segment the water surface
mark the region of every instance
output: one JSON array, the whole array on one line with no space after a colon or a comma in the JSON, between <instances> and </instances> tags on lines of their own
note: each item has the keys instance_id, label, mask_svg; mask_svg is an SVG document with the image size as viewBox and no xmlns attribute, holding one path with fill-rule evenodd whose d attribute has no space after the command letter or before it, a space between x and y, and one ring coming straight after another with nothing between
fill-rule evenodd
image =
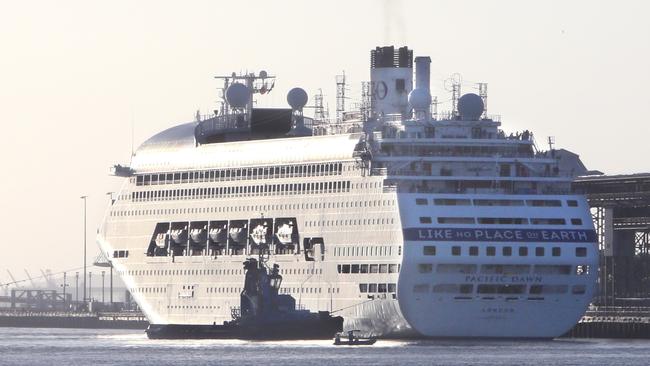
<instances>
[{"instance_id":1,"label":"water surface","mask_svg":"<svg viewBox=\"0 0 650 366\"><path fill-rule=\"evenodd\" d=\"M32 365L36 366L75 365L113 365L154 366L169 365L181 366L198 365L374 365L532 365L536 366L547 365L650 365L650 340L566 339L547 341L438 340L380 340L374 346L340 347L332 346L331 341L290 341L254 342L235 340L149 340L142 331L115 330L0 328L0 365Z\"/></svg>"}]
</instances>

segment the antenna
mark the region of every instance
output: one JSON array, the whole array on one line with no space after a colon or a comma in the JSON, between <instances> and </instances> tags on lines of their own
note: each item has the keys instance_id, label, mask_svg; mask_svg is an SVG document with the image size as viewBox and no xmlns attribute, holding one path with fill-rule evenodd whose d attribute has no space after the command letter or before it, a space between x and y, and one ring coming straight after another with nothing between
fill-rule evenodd
<instances>
[{"instance_id":1,"label":"antenna","mask_svg":"<svg viewBox=\"0 0 650 366\"><path fill-rule=\"evenodd\" d=\"M439 104L437 95L436 97L435 95L434 97L432 97L431 109L432 113L432 118L433 120L437 120L438 114L438 104Z\"/></svg>"},{"instance_id":2,"label":"antenna","mask_svg":"<svg viewBox=\"0 0 650 366\"><path fill-rule=\"evenodd\" d=\"M488 107L487 100L487 90L488 84L486 83L478 83L479 95L483 101L484 108L483 113L481 117L483 119L487 119L487 105Z\"/></svg>"},{"instance_id":3,"label":"antenna","mask_svg":"<svg viewBox=\"0 0 650 366\"><path fill-rule=\"evenodd\" d=\"M553 151L553 147L555 143L555 137L553 136L549 136L548 139L549 150Z\"/></svg>"},{"instance_id":4,"label":"antenna","mask_svg":"<svg viewBox=\"0 0 650 366\"><path fill-rule=\"evenodd\" d=\"M371 82L367 81L363 81L361 87L361 102L360 109L362 120L364 123L370 118L372 109L372 101Z\"/></svg>"},{"instance_id":5,"label":"antenna","mask_svg":"<svg viewBox=\"0 0 650 366\"><path fill-rule=\"evenodd\" d=\"M454 117L458 117L458 101L460 98L461 91L461 87L460 82L458 82L454 81L452 85L452 112Z\"/></svg>"},{"instance_id":6,"label":"antenna","mask_svg":"<svg viewBox=\"0 0 650 366\"><path fill-rule=\"evenodd\" d=\"M337 102L336 109L336 117L338 122L341 122L343 119L343 115L345 108L345 84L346 82L345 73L344 70L342 75L337 75L336 78L337 89L336 102Z\"/></svg>"},{"instance_id":7,"label":"antenna","mask_svg":"<svg viewBox=\"0 0 650 366\"><path fill-rule=\"evenodd\" d=\"M314 115L314 119L318 121L326 120L325 119L325 112L323 104L323 97L322 88L321 90L320 88L318 93L314 95L314 109L315 107Z\"/></svg>"}]
</instances>

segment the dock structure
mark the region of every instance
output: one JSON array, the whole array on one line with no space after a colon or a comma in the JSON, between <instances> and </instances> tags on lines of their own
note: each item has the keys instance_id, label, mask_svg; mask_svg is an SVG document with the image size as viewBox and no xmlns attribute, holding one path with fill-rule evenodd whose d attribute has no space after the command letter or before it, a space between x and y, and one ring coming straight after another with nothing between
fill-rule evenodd
<instances>
[{"instance_id":1,"label":"dock structure","mask_svg":"<svg viewBox=\"0 0 650 366\"><path fill-rule=\"evenodd\" d=\"M578 177L573 184L573 188L578 192L585 194L590 205L597 235L600 254L599 293L593 304L582 319L567 335L579 337L650 338L650 173L624 175L602 175Z\"/></svg>"},{"instance_id":2,"label":"dock structure","mask_svg":"<svg viewBox=\"0 0 650 366\"><path fill-rule=\"evenodd\" d=\"M632 307L628 306L614 307L608 307L604 306L598 307L593 306L588 309L586 313L575 327L564 336L578 338L639 338L650 339L650 307Z\"/></svg>"},{"instance_id":3,"label":"dock structure","mask_svg":"<svg viewBox=\"0 0 650 366\"><path fill-rule=\"evenodd\" d=\"M24 327L47 328L79 328L102 329L140 329L144 330L149 324L147 320L141 312L85 312L51 311L7 310L0 310L0 327Z\"/></svg>"},{"instance_id":4,"label":"dock structure","mask_svg":"<svg viewBox=\"0 0 650 366\"><path fill-rule=\"evenodd\" d=\"M599 289L600 294L594 303L599 306L650 306L650 172L641 174L589 176L577 178L574 183L574 190L585 194L591 207L599 244L601 257Z\"/></svg>"}]
</instances>

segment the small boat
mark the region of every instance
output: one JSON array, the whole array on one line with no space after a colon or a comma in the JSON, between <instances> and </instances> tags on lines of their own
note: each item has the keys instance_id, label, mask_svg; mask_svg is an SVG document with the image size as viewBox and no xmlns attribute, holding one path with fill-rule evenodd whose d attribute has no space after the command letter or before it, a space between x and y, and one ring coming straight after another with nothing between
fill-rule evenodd
<instances>
[{"instance_id":1,"label":"small boat","mask_svg":"<svg viewBox=\"0 0 650 366\"><path fill-rule=\"evenodd\" d=\"M360 332L357 330L349 330L345 336L343 333L337 333L334 340L334 345L348 345L352 346L359 345L373 345L377 341L375 337L364 338L359 336L355 335L355 332Z\"/></svg>"}]
</instances>

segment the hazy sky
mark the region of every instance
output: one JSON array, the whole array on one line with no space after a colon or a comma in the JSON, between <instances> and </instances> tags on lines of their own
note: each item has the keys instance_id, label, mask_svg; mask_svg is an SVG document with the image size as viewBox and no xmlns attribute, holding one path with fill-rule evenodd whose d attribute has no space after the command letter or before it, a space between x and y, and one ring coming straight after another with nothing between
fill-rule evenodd
<instances>
[{"instance_id":1,"label":"hazy sky","mask_svg":"<svg viewBox=\"0 0 650 366\"><path fill-rule=\"evenodd\" d=\"M647 114L650 103L650 1L282 1L40 1L0 1L0 117L2 121L1 231L0 282L8 281L7 268L22 278L24 267L35 273L41 268L55 271L79 267L82 260L82 194L88 194L89 260L98 252L93 237L109 201L106 192L119 190L121 179L108 176L111 164L130 161L132 124L136 146L154 133L177 123L191 121L197 109L207 112L215 108L217 83L212 75L264 69L278 76L276 87L264 104L286 105L285 92L296 85L305 88L311 96L322 87L331 110L335 109L334 77L345 69L350 85L349 94L355 98L361 81L369 79L369 50L379 45L408 45L418 55L431 55L432 93L445 102L451 97L442 84L453 73L463 74L463 92L474 91L476 81L489 83L489 113L501 115L505 131L533 130L539 144L545 146L547 136L555 136L557 145L578 153L588 168L616 174L650 171L649 119Z\"/></svg>"}]
</instances>

